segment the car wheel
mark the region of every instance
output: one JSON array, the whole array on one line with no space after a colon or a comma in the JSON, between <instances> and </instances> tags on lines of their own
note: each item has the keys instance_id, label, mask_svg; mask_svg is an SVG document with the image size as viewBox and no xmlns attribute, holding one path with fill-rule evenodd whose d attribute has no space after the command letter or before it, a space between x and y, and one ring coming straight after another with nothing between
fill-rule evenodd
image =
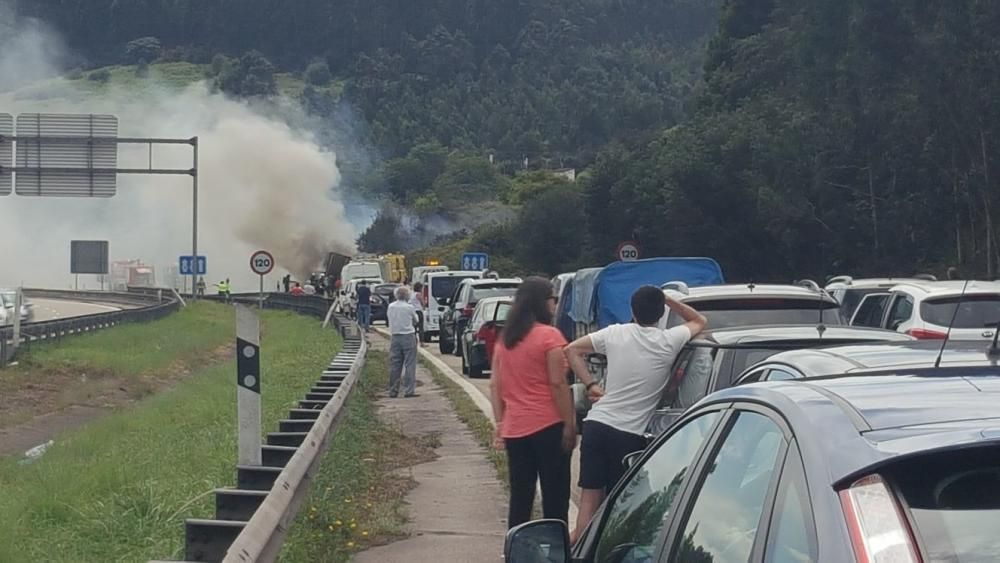
<instances>
[{"instance_id":1,"label":"car wheel","mask_svg":"<svg viewBox=\"0 0 1000 563\"><path fill-rule=\"evenodd\" d=\"M427 332L423 332L421 335L421 339L423 343L430 343L432 339L432 336ZM388 327L388 322L387 325Z\"/></svg>"},{"instance_id":2,"label":"car wheel","mask_svg":"<svg viewBox=\"0 0 1000 563\"><path fill-rule=\"evenodd\" d=\"M469 375L470 371L464 354L461 355L462 363L462 374L465 375Z\"/></svg>"},{"instance_id":3,"label":"car wheel","mask_svg":"<svg viewBox=\"0 0 1000 563\"><path fill-rule=\"evenodd\" d=\"M464 357L463 352L464 347L461 339L457 333L454 340L455 342L454 349L454 354L457 356Z\"/></svg>"},{"instance_id":4,"label":"car wheel","mask_svg":"<svg viewBox=\"0 0 1000 563\"><path fill-rule=\"evenodd\" d=\"M451 354L453 351L454 343L447 337L445 333L442 329L438 339L439 343L439 350L441 354Z\"/></svg>"},{"instance_id":5,"label":"car wheel","mask_svg":"<svg viewBox=\"0 0 1000 563\"><path fill-rule=\"evenodd\" d=\"M483 376L484 368L482 365L469 365L469 378L480 378Z\"/></svg>"}]
</instances>

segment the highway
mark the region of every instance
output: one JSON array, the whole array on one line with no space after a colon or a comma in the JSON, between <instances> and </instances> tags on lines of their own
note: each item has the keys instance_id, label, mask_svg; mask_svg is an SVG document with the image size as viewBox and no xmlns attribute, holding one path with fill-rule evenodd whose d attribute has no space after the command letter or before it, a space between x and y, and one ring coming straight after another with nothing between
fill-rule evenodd
<instances>
[{"instance_id":1,"label":"highway","mask_svg":"<svg viewBox=\"0 0 1000 563\"><path fill-rule=\"evenodd\" d=\"M110 305L43 298L28 298L33 305L34 313L31 322L65 319L74 317L120 310L127 307L119 305Z\"/></svg>"}]
</instances>

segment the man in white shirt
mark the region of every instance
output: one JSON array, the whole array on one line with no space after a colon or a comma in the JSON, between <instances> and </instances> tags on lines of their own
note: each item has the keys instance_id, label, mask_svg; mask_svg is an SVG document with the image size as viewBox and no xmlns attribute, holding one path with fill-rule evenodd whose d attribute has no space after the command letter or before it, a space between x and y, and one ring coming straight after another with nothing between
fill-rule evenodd
<instances>
[{"instance_id":1,"label":"man in white shirt","mask_svg":"<svg viewBox=\"0 0 1000 563\"><path fill-rule=\"evenodd\" d=\"M644 449L647 444L643 435L668 381L674 361L686 343L705 328L707 319L691 307L665 297L663 291L653 286L645 286L638 289L631 298L631 306L634 320L633 324L613 325L577 340L566 348L567 358L576 376L586 385L592 400L596 402L584 421L581 445L580 487L582 491L576 529L572 535L573 542L586 527L607 494L626 472L622 459L630 453ZM594 352L607 355L607 376L604 390L594 381L586 366L586 356ZM657 326L668 307L686 321L683 325L665 330Z\"/></svg>"},{"instance_id":2,"label":"man in white shirt","mask_svg":"<svg viewBox=\"0 0 1000 563\"><path fill-rule=\"evenodd\" d=\"M394 291L395 301L387 307L387 318L390 334L390 351L389 396L394 398L399 395L400 387L400 376L402 375L404 397L416 397L415 388L415 375L417 355L417 333L416 329L417 317L416 311L410 303L410 290L404 286L400 286Z\"/></svg>"}]
</instances>

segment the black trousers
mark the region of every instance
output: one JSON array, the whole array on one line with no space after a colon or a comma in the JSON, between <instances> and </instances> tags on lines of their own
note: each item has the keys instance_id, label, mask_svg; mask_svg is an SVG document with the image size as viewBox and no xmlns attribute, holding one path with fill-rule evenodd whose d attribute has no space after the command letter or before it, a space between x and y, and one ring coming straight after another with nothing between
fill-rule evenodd
<instances>
[{"instance_id":1,"label":"black trousers","mask_svg":"<svg viewBox=\"0 0 1000 563\"><path fill-rule=\"evenodd\" d=\"M509 470L510 496L508 519L508 527L511 528L531 520L537 480L541 482L542 508L544 518L568 521L568 513L570 497L570 454L565 453L562 447L563 423L560 422L531 435L519 438L505 439Z\"/></svg>"}]
</instances>

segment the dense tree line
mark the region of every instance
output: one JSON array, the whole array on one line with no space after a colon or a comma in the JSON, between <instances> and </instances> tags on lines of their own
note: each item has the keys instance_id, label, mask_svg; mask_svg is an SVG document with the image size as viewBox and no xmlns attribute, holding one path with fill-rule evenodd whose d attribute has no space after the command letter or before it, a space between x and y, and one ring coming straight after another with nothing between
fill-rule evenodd
<instances>
[{"instance_id":1,"label":"dense tree line","mask_svg":"<svg viewBox=\"0 0 1000 563\"><path fill-rule=\"evenodd\" d=\"M636 151L613 147L599 157L586 191L590 218L602 217L600 228L591 228L591 243L602 250L637 229L647 250L654 253L699 253L719 257L734 275L763 277L796 274L862 273L907 274L923 268L940 272L946 265L963 264L966 272L995 276L998 262L994 211L997 207L997 171L1000 164L1000 112L992 99L1000 84L1000 40L994 31L1000 20L1000 3L977 0L931 3L909 0L851 3L834 0L726 0L719 31L709 47L704 92L691 119Z\"/></svg>"},{"instance_id":2,"label":"dense tree line","mask_svg":"<svg viewBox=\"0 0 1000 563\"><path fill-rule=\"evenodd\" d=\"M135 47L127 54L124 46L141 38L156 38L166 57L208 63L217 53L236 58L255 50L283 71L300 71L321 60L333 78L343 81L343 97L316 103L331 109L344 100L364 118L372 144L386 157L405 155L413 145L433 141L452 148L490 150L500 160L547 159L554 165L585 163L606 141L675 122L683 113L682 104L699 79L702 46L715 27L716 0L546 0L301 0L291 3L277 0L34 0L17 4L22 14L36 16L55 26L72 46L95 63L135 62Z\"/></svg>"}]
</instances>

